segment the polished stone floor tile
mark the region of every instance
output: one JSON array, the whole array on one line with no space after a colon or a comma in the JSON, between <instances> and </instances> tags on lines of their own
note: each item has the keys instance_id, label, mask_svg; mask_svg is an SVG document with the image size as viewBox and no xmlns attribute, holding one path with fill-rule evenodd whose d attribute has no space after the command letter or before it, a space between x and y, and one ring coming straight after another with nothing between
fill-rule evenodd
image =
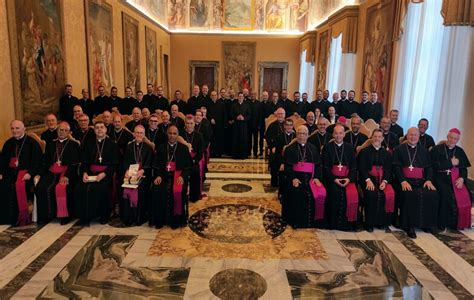
<instances>
[{"instance_id":1,"label":"polished stone floor tile","mask_svg":"<svg viewBox=\"0 0 474 300\"><path fill-rule=\"evenodd\" d=\"M28 226L18 227L14 227L4 226L2 232L0 232L0 244L2 245L0 248L0 259L4 258L8 254L23 243L41 229L43 227L33 224Z\"/></svg>"},{"instance_id":2,"label":"polished stone floor tile","mask_svg":"<svg viewBox=\"0 0 474 300\"><path fill-rule=\"evenodd\" d=\"M331 298L340 299L344 298L351 299L382 299L395 298L418 299L431 299L430 295L423 288L413 275L408 271L385 245L379 241L341 240L340 242L344 250L348 253L349 257L355 268L354 272L336 272L304 271L287 270L288 281L291 287L292 295L295 299L324 299Z\"/></svg>"},{"instance_id":3,"label":"polished stone floor tile","mask_svg":"<svg viewBox=\"0 0 474 300\"><path fill-rule=\"evenodd\" d=\"M465 235L461 232L457 231L448 231L444 232L441 232L435 235L435 236L454 252L462 258L472 266L474 266L474 241Z\"/></svg>"},{"instance_id":4,"label":"polished stone floor tile","mask_svg":"<svg viewBox=\"0 0 474 300\"><path fill-rule=\"evenodd\" d=\"M268 164L265 162L210 162L208 165L209 172L226 173L246 173L265 174L269 174L268 168Z\"/></svg>"},{"instance_id":5,"label":"polished stone floor tile","mask_svg":"<svg viewBox=\"0 0 474 300\"><path fill-rule=\"evenodd\" d=\"M38 298L45 299L60 297L73 298L77 297L86 298L131 299L146 299L157 295L166 299L181 299L184 294L189 273L189 269L166 269L134 268L122 267L121 263L136 238L135 236L125 236L94 236L46 288Z\"/></svg>"}]
</instances>

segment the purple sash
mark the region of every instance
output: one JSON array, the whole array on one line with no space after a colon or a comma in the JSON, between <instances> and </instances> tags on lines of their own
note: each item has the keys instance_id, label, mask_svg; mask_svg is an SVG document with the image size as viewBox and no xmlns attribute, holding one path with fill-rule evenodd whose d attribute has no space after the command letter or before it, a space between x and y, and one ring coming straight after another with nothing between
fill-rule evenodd
<instances>
[{"instance_id":1,"label":"purple sash","mask_svg":"<svg viewBox=\"0 0 474 300\"><path fill-rule=\"evenodd\" d=\"M402 170L404 177L411 179L423 179L424 175L424 168L414 167L413 168L411 171L409 167L403 167Z\"/></svg>"},{"instance_id":2,"label":"purple sash","mask_svg":"<svg viewBox=\"0 0 474 300\"><path fill-rule=\"evenodd\" d=\"M67 217L69 216L67 206L67 185L58 183L55 187L55 191L57 208L57 217L60 218ZM66 172L67 172L68 166L62 166L57 163L55 163L50 166L49 171L54 174L60 174L60 177L63 177Z\"/></svg>"},{"instance_id":3,"label":"purple sash","mask_svg":"<svg viewBox=\"0 0 474 300\"><path fill-rule=\"evenodd\" d=\"M300 162L293 164L293 171L298 172L309 173L311 174L311 178L309 183L313 196L315 200L315 211L314 220L324 219L325 204L326 196L326 191L325 187L321 184L321 186L317 186L313 181L313 177L314 165L313 163L303 162Z\"/></svg>"},{"instance_id":4,"label":"purple sash","mask_svg":"<svg viewBox=\"0 0 474 300\"><path fill-rule=\"evenodd\" d=\"M388 213L393 213L394 211L395 197L395 193L393 187L389 184L387 183L385 188L383 192L384 192L385 196L385 212ZM382 166L381 166L377 168L376 166L372 166L372 168L369 172L369 175L373 176L377 178L377 184L380 184L382 181L384 170Z\"/></svg>"},{"instance_id":5,"label":"purple sash","mask_svg":"<svg viewBox=\"0 0 474 300\"><path fill-rule=\"evenodd\" d=\"M166 171L170 172L174 172L173 181L173 200L174 202L173 213L175 216L184 214L183 213L182 196L183 185L179 185L177 184L177 180L181 175L182 171L176 169L176 162L169 162L170 169Z\"/></svg>"},{"instance_id":6,"label":"purple sash","mask_svg":"<svg viewBox=\"0 0 474 300\"><path fill-rule=\"evenodd\" d=\"M349 222L353 222L357 220L358 210L358 204L359 202L357 189L354 183L350 182L345 188L346 196L346 217ZM331 171L334 176L343 177L347 177L349 173L349 168L346 166L342 166L340 169L337 165L333 165Z\"/></svg>"},{"instance_id":7,"label":"purple sash","mask_svg":"<svg viewBox=\"0 0 474 300\"><path fill-rule=\"evenodd\" d=\"M28 207L27 194L26 187L26 183L23 179L24 175L29 172L26 170L18 170L17 178L15 184L15 188L17 199L19 213L17 223L16 225L21 226L27 225L31 222ZM18 169L18 161L16 157L12 157L9 163L9 167L14 169Z\"/></svg>"},{"instance_id":8,"label":"purple sash","mask_svg":"<svg viewBox=\"0 0 474 300\"><path fill-rule=\"evenodd\" d=\"M458 221L457 228L462 230L471 226L471 202L469 192L465 184L463 184L462 188L458 189L455 184L455 182L459 177L459 169L456 167L452 167L450 175L457 206L458 212Z\"/></svg>"},{"instance_id":9,"label":"purple sash","mask_svg":"<svg viewBox=\"0 0 474 300\"><path fill-rule=\"evenodd\" d=\"M91 172L98 174L98 173L105 172L107 170L107 166L103 165L92 164L90 167Z\"/></svg>"}]
</instances>

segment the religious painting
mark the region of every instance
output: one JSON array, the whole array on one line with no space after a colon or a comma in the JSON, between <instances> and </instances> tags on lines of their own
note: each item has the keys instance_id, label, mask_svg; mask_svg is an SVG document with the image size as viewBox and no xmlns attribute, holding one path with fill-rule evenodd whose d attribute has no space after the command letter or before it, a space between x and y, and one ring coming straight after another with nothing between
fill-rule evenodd
<instances>
[{"instance_id":1,"label":"religious painting","mask_svg":"<svg viewBox=\"0 0 474 300\"><path fill-rule=\"evenodd\" d=\"M315 1L311 1L310 16L310 26L314 26L321 23L323 21L334 12L341 8L346 4L347 0L321 0Z\"/></svg>"},{"instance_id":2,"label":"religious painting","mask_svg":"<svg viewBox=\"0 0 474 300\"><path fill-rule=\"evenodd\" d=\"M127 1L132 3L141 8L146 12L148 16L150 16L155 19L159 22L163 24L167 23L166 22L166 18L167 4L168 0L127 0Z\"/></svg>"},{"instance_id":3,"label":"religious painting","mask_svg":"<svg viewBox=\"0 0 474 300\"><path fill-rule=\"evenodd\" d=\"M283 89L287 89L288 75L288 62L258 62L259 88L259 95L261 96L263 91L268 91L271 96L271 92L277 92L280 94Z\"/></svg>"},{"instance_id":4,"label":"religious painting","mask_svg":"<svg viewBox=\"0 0 474 300\"><path fill-rule=\"evenodd\" d=\"M212 12L211 29L215 30L217 29L218 30L222 28L222 25L224 21L223 8L223 1L225 0L214 0L213 3L212 8Z\"/></svg>"},{"instance_id":5,"label":"religious painting","mask_svg":"<svg viewBox=\"0 0 474 300\"><path fill-rule=\"evenodd\" d=\"M289 7L290 11L290 20L289 29L291 30L295 30L303 32L306 31L307 25L307 20L309 9L309 0L293 0Z\"/></svg>"},{"instance_id":6,"label":"religious painting","mask_svg":"<svg viewBox=\"0 0 474 300\"><path fill-rule=\"evenodd\" d=\"M169 28L172 29L178 29L183 28L186 26L187 10L187 1L185 0L168 0L167 7L167 23Z\"/></svg>"},{"instance_id":7,"label":"religious painting","mask_svg":"<svg viewBox=\"0 0 474 300\"><path fill-rule=\"evenodd\" d=\"M132 18L126 14L122 12L123 38L124 68L124 72L125 86L131 88L134 94L140 89L140 73L139 56L138 21Z\"/></svg>"},{"instance_id":8,"label":"religious painting","mask_svg":"<svg viewBox=\"0 0 474 300\"><path fill-rule=\"evenodd\" d=\"M43 124L43 118L48 112L59 112L59 98L63 93L65 82L64 51L62 31L62 19L60 2L44 0L35 1L21 0L7 2L10 35L11 39L10 43L12 56L13 78L15 100L15 114L16 118L23 120L26 126L30 127Z\"/></svg>"},{"instance_id":9,"label":"religious painting","mask_svg":"<svg viewBox=\"0 0 474 300\"><path fill-rule=\"evenodd\" d=\"M189 62L190 76L190 94L191 94L193 86L197 84L197 85L201 86L204 84L208 85L210 91L218 91L219 65L219 61L193 61L193 60Z\"/></svg>"},{"instance_id":10,"label":"religious painting","mask_svg":"<svg viewBox=\"0 0 474 300\"><path fill-rule=\"evenodd\" d=\"M223 48L224 76L224 83L226 88L230 88L236 91L240 91L245 88L251 90L254 84L254 76L256 53L256 42L225 42L222 42Z\"/></svg>"},{"instance_id":11,"label":"religious painting","mask_svg":"<svg viewBox=\"0 0 474 300\"><path fill-rule=\"evenodd\" d=\"M325 90L325 88L327 73L328 62L329 50L329 31L326 31L319 34L319 45L317 55L317 89Z\"/></svg>"},{"instance_id":12,"label":"religious painting","mask_svg":"<svg viewBox=\"0 0 474 300\"><path fill-rule=\"evenodd\" d=\"M112 7L102 1L98 2L94 0L87 0L86 19L88 55L89 73L91 92L91 97L97 96L98 86L104 86L106 91L110 91L111 87L115 84L114 78L113 45L113 32Z\"/></svg>"},{"instance_id":13,"label":"religious painting","mask_svg":"<svg viewBox=\"0 0 474 300\"><path fill-rule=\"evenodd\" d=\"M386 0L381 4L373 5L367 9L367 18L364 48L364 57L362 80L362 89L369 91L377 91L379 98L382 103L388 103L389 85L390 70L392 50L392 40L393 8L393 2Z\"/></svg>"},{"instance_id":14,"label":"religious painting","mask_svg":"<svg viewBox=\"0 0 474 300\"><path fill-rule=\"evenodd\" d=\"M223 29L228 30L252 30L253 28L254 15L253 0L224 0L223 12L224 14L224 24Z\"/></svg>"},{"instance_id":15,"label":"religious painting","mask_svg":"<svg viewBox=\"0 0 474 300\"><path fill-rule=\"evenodd\" d=\"M254 30L264 30L265 18L265 0L254 0L255 2L255 13Z\"/></svg>"},{"instance_id":16,"label":"religious painting","mask_svg":"<svg viewBox=\"0 0 474 300\"><path fill-rule=\"evenodd\" d=\"M190 27L193 28L198 28L207 27L209 26L208 19L208 12L210 8L210 1L208 0L190 0L189 10L190 18Z\"/></svg>"},{"instance_id":17,"label":"religious painting","mask_svg":"<svg viewBox=\"0 0 474 300\"><path fill-rule=\"evenodd\" d=\"M287 0L268 0L265 9L265 28L267 31L282 30L286 29L286 13L288 5Z\"/></svg>"},{"instance_id":18,"label":"religious painting","mask_svg":"<svg viewBox=\"0 0 474 300\"><path fill-rule=\"evenodd\" d=\"M146 64L147 84L152 83L155 88L158 84L158 68L157 45L157 39L156 32L146 26L145 29L145 37L146 59Z\"/></svg>"}]
</instances>

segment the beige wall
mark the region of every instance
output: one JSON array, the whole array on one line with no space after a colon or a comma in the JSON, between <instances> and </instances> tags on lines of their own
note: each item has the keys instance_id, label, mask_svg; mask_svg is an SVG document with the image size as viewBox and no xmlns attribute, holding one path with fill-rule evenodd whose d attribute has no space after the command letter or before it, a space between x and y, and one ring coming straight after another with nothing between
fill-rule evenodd
<instances>
[{"instance_id":1,"label":"beige wall","mask_svg":"<svg viewBox=\"0 0 474 300\"><path fill-rule=\"evenodd\" d=\"M254 73L253 89L258 90L258 62L263 61L289 62L288 79L288 89L290 93L298 89L299 81L299 38L295 37L241 36L209 35L175 34L171 36L171 51L172 55L170 64L171 68L171 90L181 89L187 98L190 92L190 81L189 60L208 60L219 61L219 86L224 87L220 84L224 82L223 71L222 48L222 41L243 41L256 42L256 63Z\"/></svg>"},{"instance_id":2,"label":"beige wall","mask_svg":"<svg viewBox=\"0 0 474 300\"><path fill-rule=\"evenodd\" d=\"M88 87L86 36L85 29L85 21L84 0L68 0L60 2L64 5L62 11L64 53L65 57L66 81L73 85L73 94L79 97L82 88ZM145 35L145 26L152 28L157 34L157 41L158 55L160 55L160 45L163 50L163 54L170 54L170 41L169 34L158 26L147 19L135 10L122 2L117 0L106 0L112 7L113 12L114 44L114 72L115 84L119 89L119 95L123 95L124 87L123 49L122 30L122 11L139 21L140 65L141 89L146 89L146 62L145 55L146 49L144 45ZM8 35L8 29L6 7L6 0L0 0L0 37L3 47L0 47L0 68L2 75L0 82L0 89L2 93L0 100L1 111L0 116L0 146L9 135L9 121L15 117L11 65L10 45ZM158 82L161 82L161 66L159 66L158 75ZM18 59L15 54L13 59Z\"/></svg>"}]
</instances>

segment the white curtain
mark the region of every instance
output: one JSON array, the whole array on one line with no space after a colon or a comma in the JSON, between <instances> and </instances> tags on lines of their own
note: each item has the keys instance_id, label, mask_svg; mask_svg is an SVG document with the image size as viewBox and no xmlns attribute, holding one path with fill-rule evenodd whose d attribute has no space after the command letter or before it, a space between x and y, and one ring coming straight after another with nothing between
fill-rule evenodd
<instances>
[{"instance_id":1,"label":"white curtain","mask_svg":"<svg viewBox=\"0 0 474 300\"><path fill-rule=\"evenodd\" d=\"M331 41L328 68L328 73L326 86L328 90L332 93L343 89L350 90L354 88L355 73L356 59L356 54L350 53L342 53L342 33L337 38L333 38Z\"/></svg>"},{"instance_id":2,"label":"white curtain","mask_svg":"<svg viewBox=\"0 0 474 300\"><path fill-rule=\"evenodd\" d=\"M471 27L449 27L443 26L443 20L440 13L442 1L425 1L421 4L409 4L404 35L399 42L394 73L394 83L392 91L392 107L400 110L400 118L399 123L406 129L411 126L415 126L420 118L424 117L430 120L429 134L433 135L435 141L445 138L446 130L452 127L459 127L461 120L460 116L467 93L465 82L469 71L470 49L474 41Z\"/></svg>"},{"instance_id":3,"label":"white curtain","mask_svg":"<svg viewBox=\"0 0 474 300\"><path fill-rule=\"evenodd\" d=\"M338 37L332 38L330 46L330 50L328 66L327 75L326 87L331 93L339 90L339 81L341 69L342 53L342 33Z\"/></svg>"},{"instance_id":4,"label":"white curtain","mask_svg":"<svg viewBox=\"0 0 474 300\"><path fill-rule=\"evenodd\" d=\"M306 55L307 51L306 49L302 51L300 58L300 73L299 90L301 94L306 92L307 94L308 92L308 97L309 101L311 101L314 94L314 72L315 72L313 63L307 62L306 61Z\"/></svg>"}]
</instances>

